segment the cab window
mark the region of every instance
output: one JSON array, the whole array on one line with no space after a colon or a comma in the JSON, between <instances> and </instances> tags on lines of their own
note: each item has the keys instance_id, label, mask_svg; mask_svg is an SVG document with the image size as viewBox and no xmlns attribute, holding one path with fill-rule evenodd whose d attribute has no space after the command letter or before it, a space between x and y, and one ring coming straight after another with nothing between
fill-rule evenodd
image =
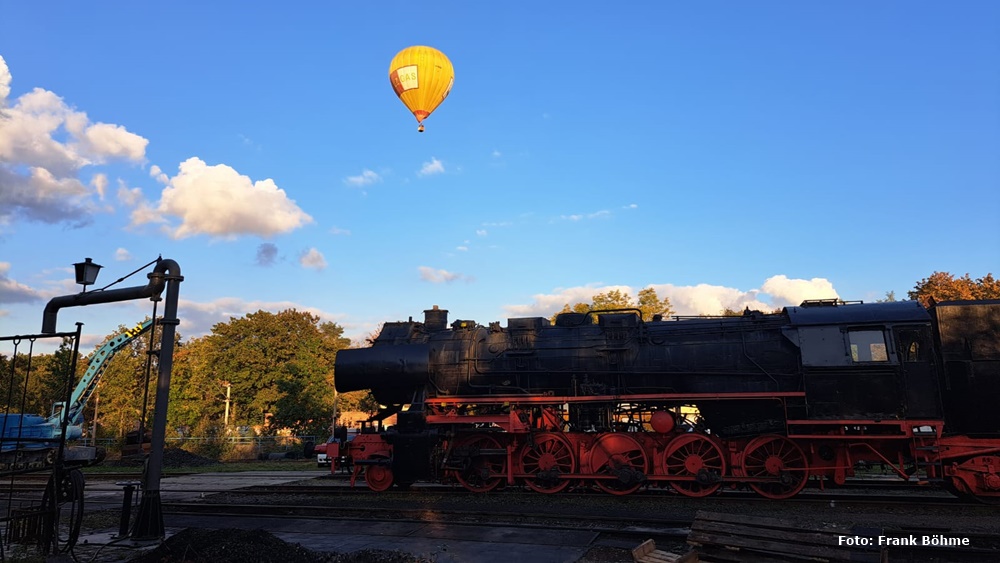
<instances>
[{"instance_id":1,"label":"cab window","mask_svg":"<svg viewBox=\"0 0 1000 563\"><path fill-rule=\"evenodd\" d=\"M855 362L888 362L889 360L883 331L877 330L855 330L849 332L849 341L852 359Z\"/></svg>"}]
</instances>

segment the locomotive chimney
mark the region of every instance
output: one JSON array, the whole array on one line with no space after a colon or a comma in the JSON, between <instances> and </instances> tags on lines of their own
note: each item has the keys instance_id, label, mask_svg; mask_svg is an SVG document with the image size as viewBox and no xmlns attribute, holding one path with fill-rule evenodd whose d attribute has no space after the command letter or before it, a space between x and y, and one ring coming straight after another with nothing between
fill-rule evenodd
<instances>
[{"instance_id":1,"label":"locomotive chimney","mask_svg":"<svg viewBox=\"0 0 1000 563\"><path fill-rule=\"evenodd\" d=\"M448 310L439 309L438 305L434 305L431 309L424 311L425 319L425 329L431 332L441 331L447 329L448 317Z\"/></svg>"}]
</instances>

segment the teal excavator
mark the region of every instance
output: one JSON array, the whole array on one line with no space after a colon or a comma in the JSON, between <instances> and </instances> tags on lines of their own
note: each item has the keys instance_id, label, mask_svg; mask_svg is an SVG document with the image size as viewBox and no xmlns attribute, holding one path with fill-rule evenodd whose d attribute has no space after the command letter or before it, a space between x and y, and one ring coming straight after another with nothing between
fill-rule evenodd
<instances>
[{"instance_id":1,"label":"teal excavator","mask_svg":"<svg viewBox=\"0 0 1000 563\"><path fill-rule=\"evenodd\" d=\"M85 406L98 387L99 381L112 357L136 338L150 329L154 322L150 319L112 338L101 346L91 357L87 370L73 391L68 406L63 402L54 403L50 416L27 414L0 414L0 471L4 472L45 468L53 465L58 455L60 443L63 439L62 431L63 417L66 418L65 442L81 438L83 433L83 414ZM66 465L79 466L93 465L101 462L106 454L104 448L95 446L69 445L63 446L63 460Z\"/></svg>"}]
</instances>

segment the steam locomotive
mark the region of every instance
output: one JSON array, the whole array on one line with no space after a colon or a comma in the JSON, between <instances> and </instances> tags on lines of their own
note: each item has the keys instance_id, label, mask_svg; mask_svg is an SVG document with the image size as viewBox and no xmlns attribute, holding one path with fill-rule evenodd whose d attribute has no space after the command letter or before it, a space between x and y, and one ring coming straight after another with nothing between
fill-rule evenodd
<instances>
[{"instance_id":1,"label":"steam locomotive","mask_svg":"<svg viewBox=\"0 0 1000 563\"><path fill-rule=\"evenodd\" d=\"M424 321L388 322L370 347L339 351L334 369L338 392L368 389L383 407L352 441L332 441L328 458L352 460L352 484L360 477L375 492L423 481L456 482L469 490L483 492L503 486L523 486L541 493L557 493L571 487L592 487L619 496L647 487L669 487L682 495L701 498L727 487L748 487L767 498L784 499L798 494L811 478L823 486L843 483L866 466L881 465L905 480L918 479L986 502L1000 503L1000 300L942 302L926 308L916 301L873 303L816 300L768 314L747 310L740 316L655 318L644 322L639 310L625 309L558 314L555 318L515 318L482 326L468 319L448 323L448 311L434 307L424 312Z\"/></svg>"}]
</instances>

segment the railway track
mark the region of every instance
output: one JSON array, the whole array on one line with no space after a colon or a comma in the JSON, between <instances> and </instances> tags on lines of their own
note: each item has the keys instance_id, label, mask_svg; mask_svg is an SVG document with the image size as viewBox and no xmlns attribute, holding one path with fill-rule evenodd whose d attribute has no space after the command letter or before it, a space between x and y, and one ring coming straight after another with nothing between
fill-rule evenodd
<instances>
[{"instance_id":1,"label":"railway track","mask_svg":"<svg viewBox=\"0 0 1000 563\"><path fill-rule=\"evenodd\" d=\"M355 523L360 528L376 524L397 523L433 524L438 527L501 527L509 529L559 531L584 531L596 534L593 545L633 546L650 539L668 550L686 551L693 519L638 516L623 519L606 515L535 512L529 516L520 511L439 509L362 506L353 503L321 506L305 506L301 504L243 504L227 502L223 503L164 503L164 513L168 515L192 515L222 519L228 522L242 518L301 519ZM894 548L896 554L909 561L992 561L1000 559L1000 534L956 531L946 527L930 528L923 526L882 529L882 534L889 538L923 537L923 536L968 538L969 544L944 548L920 547Z\"/></svg>"},{"instance_id":2,"label":"railway track","mask_svg":"<svg viewBox=\"0 0 1000 563\"><path fill-rule=\"evenodd\" d=\"M728 502L793 503L852 503L874 505L931 505L976 506L978 503L937 491L919 490L909 491L896 488L888 489L877 488L872 490L831 491L809 490L789 499L778 501L764 498L750 491L738 490L726 490L707 498ZM261 496L306 495L314 499L353 496L360 498L377 498L381 495L401 495L402 499L407 495L428 494L455 497L474 497L484 494L468 491L461 487L432 486L424 487L415 484L407 491L375 493L363 487L350 488L346 486L328 485L292 485L254 486L229 493ZM518 489L494 491L488 495L520 495L540 500L551 498L588 498L607 497L606 493L587 489L564 491L552 497ZM678 494L668 489L645 489L622 498L642 499L646 498L687 500L698 501Z\"/></svg>"}]
</instances>

